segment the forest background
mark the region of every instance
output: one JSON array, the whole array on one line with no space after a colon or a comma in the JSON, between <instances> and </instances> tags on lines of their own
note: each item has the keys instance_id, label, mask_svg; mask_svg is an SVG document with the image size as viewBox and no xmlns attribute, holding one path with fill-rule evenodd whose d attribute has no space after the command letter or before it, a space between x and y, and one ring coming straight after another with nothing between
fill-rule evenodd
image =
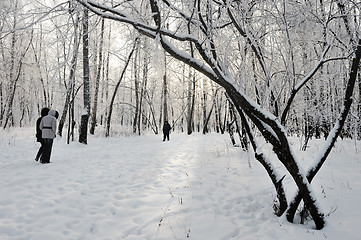
<instances>
[{"instance_id":1,"label":"forest background","mask_svg":"<svg viewBox=\"0 0 361 240\"><path fill-rule=\"evenodd\" d=\"M267 55L271 56L269 70L271 82L263 77L262 69L257 64L257 56L252 52L245 39L239 39L238 46L224 46L224 54L234 56L233 62L242 80L240 88L251 96L262 106L274 105L272 111L278 116L284 108L293 85L312 70L320 59L329 62L321 67L297 97L289 115L287 130L292 134L303 136L312 135L318 137L327 136L338 115L344 96L345 82L349 73L347 58L352 54L352 42L359 33L359 23L358 6L349 1L341 1L337 4L332 1L316 1L314 6L307 1L302 5L294 1L282 1L279 6L269 5L263 0L263 13L255 8L249 26L253 28L254 34L267 34L262 43ZM163 120L168 118L176 131L211 131L224 132L232 118L230 114L230 104L221 87L186 65L169 57L156 41L151 41L143 36L135 43L136 33L128 25L104 19L92 13L89 17L88 39L90 92L89 97L92 107L90 124L92 135L97 124L97 131L102 131L105 127L112 97L116 95L113 103L112 130L115 134L126 130L140 134L144 131L152 131L158 133ZM61 123L68 125L68 111L72 114L71 119L75 124L80 125L80 119L84 109L82 89L83 85L83 53L82 48L83 26L81 21L83 14L81 6L73 1L6 1L1 2L0 46L1 50L0 121L2 128L33 125L42 107L47 106L59 110ZM361 138L360 121L361 112L360 101L361 84L358 80L358 88L354 92L354 103L341 136ZM331 35L333 47L327 55L339 57L331 59L321 59L326 45L330 42ZM335 31L324 29L324 21L335 21ZM64 134L61 127L58 134ZM129 57L133 47L135 52Z\"/></svg>"},{"instance_id":2,"label":"forest background","mask_svg":"<svg viewBox=\"0 0 361 240\"><path fill-rule=\"evenodd\" d=\"M275 155L292 174L304 197L309 194L304 174L297 178L298 169L288 143L286 136L298 136L304 140L303 150L307 150L309 138L328 138L326 149L320 156L320 166L324 162L337 137L361 139L361 77L359 69L360 54L360 2L354 1L198 1L48 1L5 0L1 2L0 31L0 124L3 129L34 125L42 107L47 106L60 111L58 135L66 136L69 142L78 136L80 142L87 144L87 134L116 135L152 132L158 134L164 121L168 120L175 131L188 133L197 132L228 132L234 142L233 132L238 134L240 144L246 151L251 145L259 161L263 161L277 191L283 178L277 175L260 153L253 137L263 136L274 147ZM323 228L322 214L313 209L317 228ZM313 206L312 196L307 201ZM280 193L281 210L283 200Z\"/></svg>"}]
</instances>

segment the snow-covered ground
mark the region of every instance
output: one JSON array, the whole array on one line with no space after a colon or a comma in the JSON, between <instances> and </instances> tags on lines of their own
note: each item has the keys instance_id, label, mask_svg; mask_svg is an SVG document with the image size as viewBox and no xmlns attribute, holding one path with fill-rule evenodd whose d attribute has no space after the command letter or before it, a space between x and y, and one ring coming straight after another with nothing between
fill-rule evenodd
<instances>
[{"instance_id":1,"label":"snow-covered ground","mask_svg":"<svg viewBox=\"0 0 361 240\"><path fill-rule=\"evenodd\" d=\"M291 224L282 217L278 218L273 213L272 207L275 196L275 191L265 171L254 158L252 151L247 153L231 146L228 135L210 134L206 135L194 134L190 136L172 133L170 142L163 142L160 135L133 136L108 138L89 136L87 147L76 142L67 145L65 139L55 138L51 160L51 164L43 165L34 161L39 145L35 140L33 128L26 129L0 130L0 240L63 240L148 239L193 239L197 240L228 239L292 240L333 239L356 240L360 239L361 233L361 143L349 140L338 141L328 160L311 185L326 216L327 226L321 231L314 230L312 221L307 225ZM301 164L305 169L313 163L312 159L321 147L322 141L312 141L307 152L299 152L301 140L294 139L293 146ZM286 175L285 183L289 201L294 193L294 186L291 178ZM274 162L281 172L283 168ZM266 153L271 153L265 146Z\"/></svg>"}]
</instances>

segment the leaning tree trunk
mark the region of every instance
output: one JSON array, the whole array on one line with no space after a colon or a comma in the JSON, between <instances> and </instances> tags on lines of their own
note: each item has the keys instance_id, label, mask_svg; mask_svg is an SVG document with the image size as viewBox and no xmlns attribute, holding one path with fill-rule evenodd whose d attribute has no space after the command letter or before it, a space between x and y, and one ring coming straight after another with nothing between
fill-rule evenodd
<instances>
[{"instance_id":1,"label":"leaning tree trunk","mask_svg":"<svg viewBox=\"0 0 361 240\"><path fill-rule=\"evenodd\" d=\"M284 166L291 175L302 195L302 197L316 225L316 229L322 229L325 223L324 216L321 212L316 203L316 199L313 198L310 185L305 176L301 174L301 170L297 163L284 130L278 121L276 117L269 118L266 114L260 111L235 90L233 86L223 81L221 81L230 97L236 106L242 106L243 108L238 108L238 111L244 111L261 132L263 136L273 147L273 151ZM272 128L272 131L268 130Z\"/></svg>"},{"instance_id":2,"label":"leaning tree trunk","mask_svg":"<svg viewBox=\"0 0 361 240\"><path fill-rule=\"evenodd\" d=\"M80 143L87 144L87 140L88 122L90 111L90 78L89 73L90 75L89 64L89 42L88 27L89 23L88 14L88 9L84 8L83 13L84 13L83 20L83 96L84 106L83 111L81 116L81 120L79 134L79 141Z\"/></svg>"}]
</instances>

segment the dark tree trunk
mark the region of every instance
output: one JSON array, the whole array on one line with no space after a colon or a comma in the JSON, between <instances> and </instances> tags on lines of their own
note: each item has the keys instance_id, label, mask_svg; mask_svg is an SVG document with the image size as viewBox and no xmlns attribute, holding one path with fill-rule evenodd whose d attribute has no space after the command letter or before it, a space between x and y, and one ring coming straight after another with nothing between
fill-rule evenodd
<instances>
[{"instance_id":1,"label":"dark tree trunk","mask_svg":"<svg viewBox=\"0 0 361 240\"><path fill-rule=\"evenodd\" d=\"M187 121L187 133L188 135L192 134L193 130L193 121L195 102L195 93L196 81L194 73L190 67L189 70L188 89L187 104L188 108ZM190 45L191 54L193 57L194 53L193 45L191 42ZM190 31L190 29L187 30Z\"/></svg>"},{"instance_id":2,"label":"dark tree trunk","mask_svg":"<svg viewBox=\"0 0 361 240\"><path fill-rule=\"evenodd\" d=\"M227 129L230 136L231 141L233 146L236 146L236 142L234 138L234 129L233 125L235 122L235 121L231 107L231 103L229 106L229 112L230 118L227 122Z\"/></svg>"},{"instance_id":3,"label":"dark tree trunk","mask_svg":"<svg viewBox=\"0 0 361 240\"><path fill-rule=\"evenodd\" d=\"M191 73L191 69L189 69L190 72L188 82L188 89L187 104L188 108L187 121L187 133L188 135L192 134L194 125L193 120L195 104L195 88L196 84L195 82L195 78L194 74Z\"/></svg>"},{"instance_id":4,"label":"dark tree trunk","mask_svg":"<svg viewBox=\"0 0 361 240\"><path fill-rule=\"evenodd\" d=\"M167 77L167 71L166 73L167 66L166 68L167 63L166 58L166 54L164 60L165 71L163 77L163 110L163 124L166 121L168 121L168 94Z\"/></svg>"},{"instance_id":5,"label":"dark tree trunk","mask_svg":"<svg viewBox=\"0 0 361 240\"><path fill-rule=\"evenodd\" d=\"M90 75L89 64L89 39L88 30L89 22L88 15L88 9L84 8L83 13L84 13L83 20L83 97L84 105L83 112L81 116L81 120L79 132L79 141L80 143L87 144L87 139L88 123L90 112L90 78L89 73Z\"/></svg>"},{"instance_id":6,"label":"dark tree trunk","mask_svg":"<svg viewBox=\"0 0 361 240\"><path fill-rule=\"evenodd\" d=\"M135 52L134 63L134 84L135 106L134 116L133 123L133 133L136 133L137 129L137 125L139 116L138 117L139 111L139 83L140 79L139 75L139 62L140 48L136 48Z\"/></svg>"},{"instance_id":7,"label":"dark tree trunk","mask_svg":"<svg viewBox=\"0 0 361 240\"><path fill-rule=\"evenodd\" d=\"M359 91L358 95L359 95L357 111L358 113L358 123L356 137L357 135L357 140L361 140L361 75L360 70L359 68L358 79L358 93Z\"/></svg>"}]
</instances>

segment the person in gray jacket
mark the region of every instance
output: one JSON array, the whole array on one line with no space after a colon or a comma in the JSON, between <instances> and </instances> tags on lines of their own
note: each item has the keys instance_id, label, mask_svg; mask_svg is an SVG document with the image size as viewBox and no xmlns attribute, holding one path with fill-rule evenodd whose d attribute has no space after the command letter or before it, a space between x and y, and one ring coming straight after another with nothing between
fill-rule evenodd
<instances>
[{"instance_id":1,"label":"person in gray jacket","mask_svg":"<svg viewBox=\"0 0 361 240\"><path fill-rule=\"evenodd\" d=\"M41 120L40 124L40 128L42 132L42 136L44 143L44 148L43 153L40 160L41 163L50 163L50 158L52 149L53 141L53 140L56 136L56 120L55 116L56 112L55 110L50 110L47 116L43 117Z\"/></svg>"},{"instance_id":2,"label":"person in gray jacket","mask_svg":"<svg viewBox=\"0 0 361 240\"><path fill-rule=\"evenodd\" d=\"M40 123L42 118L48 115L50 109L46 107L43 107L41 111L41 117L38 118L36 122L36 135L37 143L38 141L41 145L36 156L35 161L38 161L40 158L43 152L44 146L42 135L42 132L40 128Z\"/></svg>"}]
</instances>

